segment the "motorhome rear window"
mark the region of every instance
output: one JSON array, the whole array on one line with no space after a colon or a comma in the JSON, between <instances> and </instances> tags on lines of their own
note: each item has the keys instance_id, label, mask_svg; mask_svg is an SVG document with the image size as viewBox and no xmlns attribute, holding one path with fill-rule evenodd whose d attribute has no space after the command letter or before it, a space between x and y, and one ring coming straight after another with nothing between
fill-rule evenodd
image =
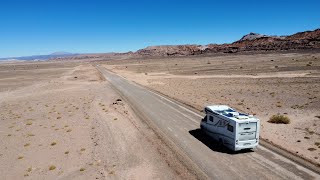
<instances>
[{"instance_id":1,"label":"motorhome rear window","mask_svg":"<svg viewBox=\"0 0 320 180\"><path fill-rule=\"evenodd\" d=\"M213 122L213 117L211 116L209 116L209 121Z\"/></svg>"}]
</instances>

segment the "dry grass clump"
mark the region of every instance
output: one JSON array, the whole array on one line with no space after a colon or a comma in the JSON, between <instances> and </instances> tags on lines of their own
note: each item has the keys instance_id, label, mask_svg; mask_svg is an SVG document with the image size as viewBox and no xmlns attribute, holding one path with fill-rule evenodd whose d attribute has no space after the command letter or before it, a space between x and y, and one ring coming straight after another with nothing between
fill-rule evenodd
<instances>
[{"instance_id":1,"label":"dry grass clump","mask_svg":"<svg viewBox=\"0 0 320 180\"><path fill-rule=\"evenodd\" d=\"M308 148L309 151L315 151L317 149L313 148Z\"/></svg>"},{"instance_id":2,"label":"dry grass clump","mask_svg":"<svg viewBox=\"0 0 320 180\"><path fill-rule=\"evenodd\" d=\"M32 125L32 122L30 121L25 124L27 125Z\"/></svg>"},{"instance_id":3,"label":"dry grass clump","mask_svg":"<svg viewBox=\"0 0 320 180\"><path fill-rule=\"evenodd\" d=\"M85 171L85 168L80 168L80 171Z\"/></svg>"},{"instance_id":4,"label":"dry grass clump","mask_svg":"<svg viewBox=\"0 0 320 180\"><path fill-rule=\"evenodd\" d=\"M49 169L50 171L56 169L56 166L52 165L49 167Z\"/></svg>"},{"instance_id":5,"label":"dry grass clump","mask_svg":"<svg viewBox=\"0 0 320 180\"><path fill-rule=\"evenodd\" d=\"M24 158L23 156L19 156L18 159L20 160Z\"/></svg>"},{"instance_id":6,"label":"dry grass clump","mask_svg":"<svg viewBox=\"0 0 320 180\"><path fill-rule=\"evenodd\" d=\"M290 122L290 120L287 116L278 114L277 115L273 115L269 120L268 122L270 123L281 124L289 124Z\"/></svg>"},{"instance_id":7,"label":"dry grass clump","mask_svg":"<svg viewBox=\"0 0 320 180\"><path fill-rule=\"evenodd\" d=\"M63 154L69 154L69 151L67 151Z\"/></svg>"},{"instance_id":8,"label":"dry grass clump","mask_svg":"<svg viewBox=\"0 0 320 180\"><path fill-rule=\"evenodd\" d=\"M73 129L69 129L65 132L71 132L72 130Z\"/></svg>"},{"instance_id":9,"label":"dry grass clump","mask_svg":"<svg viewBox=\"0 0 320 180\"><path fill-rule=\"evenodd\" d=\"M52 146L56 145L57 143L56 142L52 142L51 145Z\"/></svg>"},{"instance_id":10,"label":"dry grass clump","mask_svg":"<svg viewBox=\"0 0 320 180\"><path fill-rule=\"evenodd\" d=\"M276 105L278 107L282 107L282 105L280 101L278 101Z\"/></svg>"},{"instance_id":11,"label":"dry grass clump","mask_svg":"<svg viewBox=\"0 0 320 180\"><path fill-rule=\"evenodd\" d=\"M30 143L27 143L23 146L26 147L30 146Z\"/></svg>"},{"instance_id":12,"label":"dry grass clump","mask_svg":"<svg viewBox=\"0 0 320 180\"><path fill-rule=\"evenodd\" d=\"M270 95L273 97L275 97L275 92L271 92Z\"/></svg>"},{"instance_id":13,"label":"dry grass clump","mask_svg":"<svg viewBox=\"0 0 320 180\"><path fill-rule=\"evenodd\" d=\"M31 137L36 136L32 133L27 133L27 137Z\"/></svg>"}]
</instances>

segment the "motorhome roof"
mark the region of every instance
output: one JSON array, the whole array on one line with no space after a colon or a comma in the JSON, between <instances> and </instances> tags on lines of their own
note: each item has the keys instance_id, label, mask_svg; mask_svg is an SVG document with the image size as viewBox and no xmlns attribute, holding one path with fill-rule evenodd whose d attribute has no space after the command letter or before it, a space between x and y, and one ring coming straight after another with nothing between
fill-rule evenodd
<instances>
[{"instance_id":1,"label":"motorhome roof","mask_svg":"<svg viewBox=\"0 0 320 180\"><path fill-rule=\"evenodd\" d=\"M208 110L228 117L234 120L250 120L248 119L255 120L259 120L257 119L251 115L246 114L238 112L230 107L225 105L210 105L212 106L208 106L204 109L208 109L206 111Z\"/></svg>"}]
</instances>

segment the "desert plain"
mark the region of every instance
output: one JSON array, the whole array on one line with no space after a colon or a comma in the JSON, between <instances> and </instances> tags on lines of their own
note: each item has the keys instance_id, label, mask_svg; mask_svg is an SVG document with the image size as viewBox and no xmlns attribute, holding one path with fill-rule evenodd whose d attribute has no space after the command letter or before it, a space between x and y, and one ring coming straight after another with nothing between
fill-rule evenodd
<instances>
[{"instance_id":1,"label":"desert plain","mask_svg":"<svg viewBox=\"0 0 320 180\"><path fill-rule=\"evenodd\" d=\"M1 179L161 179L191 179L195 178L172 154L169 148L165 147L155 133L143 122L139 120L126 103L90 63L72 62L23 62L21 63L5 63L0 65L0 169Z\"/></svg>"},{"instance_id":2,"label":"desert plain","mask_svg":"<svg viewBox=\"0 0 320 180\"><path fill-rule=\"evenodd\" d=\"M279 52L273 53L237 54L158 58L152 57L91 61L75 61L17 62L0 64L0 173L4 179L196 179L195 175L186 168L150 127L136 115L129 105L105 78L97 70L94 65L98 64L127 79L185 104L199 111L207 105L218 104L228 105L240 111L252 114L261 120L261 138L278 147L282 148L315 164L320 164L320 52ZM285 115L290 118L290 124L274 124L267 121L275 114Z\"/></svg>"}]
</instances>

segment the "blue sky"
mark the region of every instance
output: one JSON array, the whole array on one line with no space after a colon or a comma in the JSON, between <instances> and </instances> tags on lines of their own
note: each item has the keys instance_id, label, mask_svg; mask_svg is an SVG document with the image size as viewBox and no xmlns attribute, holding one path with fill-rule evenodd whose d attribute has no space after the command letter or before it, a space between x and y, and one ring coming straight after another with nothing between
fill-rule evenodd
<instances>
[{"instance_id":1,"label":"blue sky","mask_svg":"<svg viewBox=\"0 0 320 180\"><path fill-rule=\"evenodd\" d=\"M249 32L254 32L271 35L285 35L307 30L313 30L320 27L320 0L306 0L300 1L290 0L268 0L264 1L246 0L242 1L238 0L219 1L209 0L153 0L127 1L89 0L85 1L81 0L0 0L0 57L8 57L28 55L48 54L57 51L65 51L77 53L118 52L133 51L151 45L229 43L237 40Z\"/></svg>"}]
</instances>

